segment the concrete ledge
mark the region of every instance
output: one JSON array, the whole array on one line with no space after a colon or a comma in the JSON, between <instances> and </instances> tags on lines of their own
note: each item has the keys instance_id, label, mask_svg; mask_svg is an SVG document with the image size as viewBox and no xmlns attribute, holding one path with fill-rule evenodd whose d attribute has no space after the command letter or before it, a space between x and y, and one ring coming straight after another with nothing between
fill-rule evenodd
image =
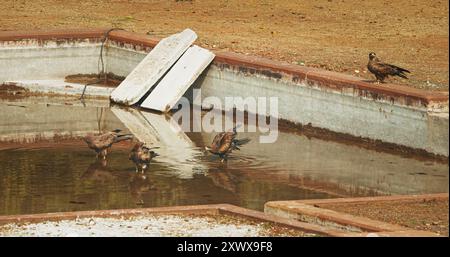
<instances>
[{"instance_id":1,"label":"concrete ledge","mask_svg":"<svg viewBox=\"0 0 450 257\"><path fill-rule=\"evenodd\" d=\"M215 204L211 205L198 205L184 206L162 207L135 209L104 210L96 211L85 211L69 212L53 213L22 215L16 215L0 216L0 225L12 223L35 223L45 221L49 221L66 220L89 217L129 217L139 215L152 215L175 214L194 214L223 215L230 215L253 220L272 223L276 225L311 233L327 236L341 236L346 234L344 233L312 224L305 223L269 215L263 213L227 204Z\"/></svg>"},{"instance_id":2,"label":"concrete ledge","mask_svg":"<svg viewBox=\"0 0 450 257\"><path fill-rule=\"evenodd\" d=\"M321 199L298 200L294 202L305 204L326 206L324 205L328 204L351 203L363 203L378 202L401 201L408 201L431 200L435 199L438 200L444 200L449 198L449 193L439 193L437 194L432 194L410 195L399 195L387 196L365 197L343 198Z\"/></svg>"},{"instance_id":3,"label":"concrete ledge","mask_svg":"<svg viewBox=\"0 0 450 257\"><path fill-rule=\"evenodd\" d=\"M436 236L436 234L430 232L414 230L401 226L367 218L361 217L326 209L326 204L352 203L389 202L394 201L398 202L411 201L416 201L436 199L448 199L449 195L447 192L442 194L411 195L393 196L367 197L307 200L283 201L271 201L266 203L264 209L265 213L312 223L317 224L360 235L372 236L371 232L375 232L379 236L403 236L407 235L424 236Z\"/></svg>"},{"instance_id":4,"label":"concrete ledge","mask_svg":"<svg viewBox=\"0 0 450 257\"><path fill-rule=\"evenodd\" d=\"M39 39L43 40L56 39L66 39L89 38L101 38L108 30L108 28L100 29L70 29L60 30L62 29L56 30L42 30L38 31L34 30L26 31L0 31L0 41L16 41L26 39Z\"/></svg>"},{"instance_id":5,"label":"concrete ledge","mask_svg":"<svg viewBox=\"0 0 450 257\"><path fill-rule=\"evenodd\" d=\"M434 236L434 234L422 231L409 230L391 231L385 231L373 233L364 232L360 233L341 231L323 226L298 221L243 208L228 204L213 204L209 205L196 205L184 206L162 207L135 209L104 210L94 211L81 211L71 212L51 213L24 215L14 215L0 216L0 225L4 225L12 223L34 223L48 221L68 220L80 218L93 217L130 217L138 215L196 214L201 215L229 215L256 221L273 223L275 225L302 231L308 233L312 233L324 236L343 237L364 237L385 236L389 237L396 236Z\"/></svg>"},{"instance_id":6,"label":"concrete ledge","mask_svg":"<svg viewBox=\"0 0 450 257\"><path fill-rule=\"evenodd\" d=\"M22 89L28 93L35 95L43 94L48 95L57 94L55 95L81 96L85 85L74 83L65 82L64 80L23 80L21 81L7 81L0 85L0 93L2 90L2 88L7 88L12 86L18 88ZM86 87L84 95L88 97L102 98L109 99L110 93L115 89L112 87L108 87L100 86L90 85Z\"/></svg>"},{"instance_id":7,"label":"concrete ledge","mask_svg":"<svg viewBox=\"0 0 450 257\"><path fill-rule=\"evenodd\" d=\"M427 91L405 86L393 84L388 84L376 85L356 77L335 72L289 64L285 62L275 61L263 58L228 52L215 52L216 56L214 60L214 64L227 64L262 70L269 70L272 72L264 72L269 76L279 77L280 75L273 72L280 72L292 75L294 76L293 80L298 81L306 80L314 82L321 86L340 91L344 88L353 88L361 91L361 94L376 94L374 97L392 97L405 97L410 99L407 103L415 100L420 101L424 106L434 102L448 103L449 99L448 93L444 92ZM0 32L0 41L14 41L26 39L39 39L43 40L54 39L95 38L102 38L108 29L70 29L68 30L23 31L4 31ZM114 41L153 48L160 40L148 36L119 30L110 32L109 39Z\"/></svg>"},{"instance_id":8,"label":"concrete ledge","mask_svg":"<svg viewBox=\"0 0 450 257\"><path fill-rule=\"evenodd\" d=\"M292 75L293 82L309 81L315 83L320 87L324 87L334 91L341 92L346 89L350 89L358 90L358 95L362 96L368 94L377 99L385 98L389 101L394 101L391 97L396 98L398 97L411 98L411 100L406 102L407 105L413 103L410 101L420 101L421 104L426 105L433 102L441 102L448 103L448 94L441 92L434 92L426 91L406 86L386 83L386 84L377 85L353 76L319 69L290 64L283 62L269 60L264 58L248 56L235 53L218 53L214 63L222 63L239 66L242 69L252 68L261 71L268 76L278 78L282 78L281 74L274 73L273 71ZM250 74L256 72L249 70Z\"/></svg>"}]
</instances>

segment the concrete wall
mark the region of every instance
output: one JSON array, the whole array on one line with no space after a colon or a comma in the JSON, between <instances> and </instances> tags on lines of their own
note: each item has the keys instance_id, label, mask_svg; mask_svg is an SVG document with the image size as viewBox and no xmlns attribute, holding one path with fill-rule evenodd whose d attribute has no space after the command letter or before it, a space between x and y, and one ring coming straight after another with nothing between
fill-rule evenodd
<instances>
[{"instance_id":1,"label":"concrete wall","mask_svg":"<svg viewBox=\"0 0 450 257\"><path fill-rule=\"evenodd\" d=\"M262 75L256 73L244 72L230 66L226 66L215 63L209 67L203 78L199 80L195 86L202 89L202 98L213 96L220 98L224 102L225 97L233 96L248 97L278 97L279 109L279 117L292 122L304 124L310 124L315 127L324 128L334 131L360 137L380 140L413 148L422 149L435 154L448 156L449 152L448 140L449 136L449 120L448 113L435 114L429 111L428 106L408 106L383 100L378 101L367 97L356 95L352 92L345 91L338 93L309 85L304 81L295 83L288 79L279 79ZM120 76L126 76L145 56L145 51L133 51L112 46L108 49L108 70Z\"/></svg>"},{"instance_id":2,"label":"concrete wall","mask_svg":"<svg viewBox=\"0 0 450 257\"><path fill-rule=\"evenodd\" d=\"M404 146L425 150L431 153L448 156L449 144L448 96L443 98L432 94L423 94L419 91L401 87L390 89L389 85L377 87L354 79L327 72L294 67L274 62L249 59L218 54L215 60L203 77L196 83L202 88L202 97L213 96L221 98L228 96L260 96L271 97L275 96L279 98L279 117L292 122L305 124L355 136L379 140ZM98 69L99 39L74 39L57 41L28 39L17 41L0 41L0 83L12 80L62 78L69 74L86 73L96 73ZM110 40L105 51L105 63L106 71L125 77L144 57L154 43L139 39L130 39L131 43L124 43L129 33L120 38L116 31L115 37ZM440 99L437 105L432 99Z\"/></svg>"},{"instance_id":3,"label":"concrete wall","mask_svg":"<svg viewBox=\"0 0 450 257\"><path fill-rule=\"evenodd\" d=\"M22 41L20 43L8 41L4 42L0 41L0 82L15 80L31 80L64 78L66 76L72 74L90 74L99 72L97 66L100 49L100 42L95 42L99 40L89 40L87 39L70 41L68 40L58 42L54 41L43 41L31 39Z\"/></svg>"}]
</instances>

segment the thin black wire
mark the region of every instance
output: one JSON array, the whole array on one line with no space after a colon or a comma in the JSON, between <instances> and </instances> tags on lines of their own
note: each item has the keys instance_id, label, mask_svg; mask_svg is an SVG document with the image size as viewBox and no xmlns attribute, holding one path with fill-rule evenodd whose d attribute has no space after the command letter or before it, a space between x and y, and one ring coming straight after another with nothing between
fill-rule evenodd
<instances>
[{"instance_id":1,"label":"thin black wire","mask_svg":"<svg viewBox=\"0 0 450 257\"><path fill-rule=\"evenodd\" d=\"M104 46L109 36L110 32L117 30L124 30L121 28L112 28L107 31L106 31L102 40L102 41L99 58L98 61L98 77L99 79L97 81L85 84L80 99L83 103L84 105L84 96L87 86L103 82L104 81L107 79L105 72L103 57L103 52ZM101 62L101 71L99 70L99 66ZM102 79L101 76L104 75L104 76Z\"/></svg>"}]
</instances>

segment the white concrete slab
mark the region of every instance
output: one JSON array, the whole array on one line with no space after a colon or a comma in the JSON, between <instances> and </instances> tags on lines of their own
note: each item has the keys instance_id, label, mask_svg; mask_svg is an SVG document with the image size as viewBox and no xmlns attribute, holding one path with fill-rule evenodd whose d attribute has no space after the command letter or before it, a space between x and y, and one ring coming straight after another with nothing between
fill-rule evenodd
<instances>
[{"instance_id":1,"label":"white concrete slab","mask_svg":"<svg viewBox=\"0 0 450 257\"><path fill-rule=\"evenodd\" d=\"M216 55L206 49L194 45L189 48L176 63L158 84L141 105L143 107L163 112L168 112L173 107L209 64L210 64Z\"/></svg>"},{"instance_id":2,"label":"white concrete slab","mask_svg":"<svg viewBox=\"0 0 450 257\"><path fill-rule=\"evenodd\" d=\"M132 105L139 101L157 82L181 56L197 38L196 33L189 29L187 29L182 32L168 37L161 40L155 47L136 67L116 89L112 92L111 97L112 101L126 105Z\"/></svg>"}]
</instances>

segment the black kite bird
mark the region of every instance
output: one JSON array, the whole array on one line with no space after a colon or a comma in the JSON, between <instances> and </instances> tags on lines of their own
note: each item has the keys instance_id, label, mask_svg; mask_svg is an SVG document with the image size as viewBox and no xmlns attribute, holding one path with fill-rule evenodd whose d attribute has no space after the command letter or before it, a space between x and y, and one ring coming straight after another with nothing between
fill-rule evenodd
<instances>
[{"instance_id":1,"label":"black kite bird","mask_svg":"<svg viewBox=\"0 0 450 257\"><path fill-rule=\"evenodd\" d=\"M158 156L160 155L150 149L156 149L160 147L155 147L149 148L145 146L143 142L139 142L135 144L135 145L132 149L129 155L129 159L131 160L135 163L136 167L136 171L137 173L140 169L143 173L148 166L153 158Z\"/></svg>"},{"instance_id":2,"label":"black kite bird","mask_svg":"<svg viewBox=\"0 0 450 257\"><path fill-rule=\"evenodd\" d=\"M407 78L404 72L409 73L411 72L407 70L391 64L384 63L378 58L374 52L370 52L372 53L369 53L369 61L367 67L369 71L375 75L378 84L379 83L384 83L384 79L389 76L398 76L407 79Z\"/></svg>"},{"instance_id":3,"label":"black kite bird","mask_svg":"<svg viewBox=\"0 0 450 257\"><path fill-rule=\"evenodd\" d=\"M94 150L97 154L97 158L101 158L106 159L106 157L108 153L108 149L115 143L126 140L132 139L134 137L130 134L119 134L120 130L121 129L117 129L112 131L97 135L91 134L89 134L82 139L87 143L87 144L89 148Z\"/></svg>"},{"instance_id":4,"label":"black kite bird","mask_svg":"<svg viewBox=\"0 0 450 257\"><path fill-rule=\"evenodd\" d=\"M229 154L234 150L240 150L240 148L239 147L249 142L251 140L247 138L243 139L236 139L237 134L236 130L237 126L235 126L232 132L222 132L218 134L214 137L213 141L210 146L206 146L205 149L214 154L220 156L222 163L227 158L228 154Z\"/></svg>"}]
</instances>

